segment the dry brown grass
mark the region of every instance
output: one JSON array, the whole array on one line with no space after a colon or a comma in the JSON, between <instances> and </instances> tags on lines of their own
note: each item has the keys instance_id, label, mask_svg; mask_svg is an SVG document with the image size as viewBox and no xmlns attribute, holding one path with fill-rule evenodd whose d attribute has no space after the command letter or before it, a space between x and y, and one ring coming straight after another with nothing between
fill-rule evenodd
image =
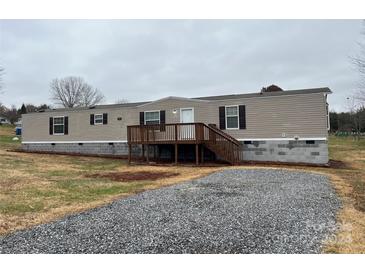
<instances>
[{"instance_id":1,"label":"dry brown grass","mask_svg":"<svg viewBox=\"0 0 365 274\"><path fill-rule=\"evenodd\" d=\"M357 203L356 199L353 194L354 190L350 184L342 178L337 175L329 174L332 182L337 192L340 196L343 204L342 208L338 214L338 223L339 227L335 237L332 237L326 244L324 248L324 252L329 253L365 253L365 212L356 207Z\"/></svg>"},{"instance_id":2,"label":"dry brown grass","mask_svg":"<svg viewBox=\"0 0 365 274\"><path fill-rule=\"evenodd\" d=\"M150 189L154 189L179 183L207 175L215 171L232 168L280 168L293 169L324 174L330 177L334 187L341 198L343 206L338 215L339 228L335 237L327 242L323 251L329 253L365 253L365 140L357 141L347 138L331 138L329 147L331 159L343 161L345 165L341 168L310 167L302 166L283 166L264 164L253 166L227 167L154 166L133 165L129 166L122 160L85 157L7 152L6 148L13 148L18 145L11 142L8 134L13 133L11 128L0 128L0 158L0 235L16 230L57 219L65 215L82 211L109 203L116 199ZM179 175L168 178L162 178L155 181L117 182L106 178L100 179L85 178L87 174L104 172L127 172L136 173L140 172L175 173Z\"/></svg>"},{"instance_id":3,"label":"dry brown grass","mask_svg":"<svg viewBox=\"0 0 365 274\"><path fill-rule=\"evenodd\" d=\"M338 215L338 219L339 229L335 237L328 241L323 252L332 253L365 253L365 140L356 141L351 138L332 138L331 140L330 153L332 158L344 161L349 167L345 169L330 169L326 172L331 178L333 184L342 201L343 206Z\"/></svg>"},{"instance_id":4,"label":"dry brown grass","mask_svg":"<svg viewBox=\"0 0 365 274\"><path fill-rule=\"evenodd\" d=\"M146 166L134 165L128 166L124 160L87 157L55 155L22 153L6 151L7 146L0 146L0 234L5 234L16 230L51 221L67 215L107 204L117 199L143 191L171 185L210 174L218 168L203 167L199 168L183 166ZM87 178L87 175L92 173L107 174L111 172L136 174L142 171L170 175L154 180L134 180L127 182L116 181L111 178Z\"/></svg>"},{"instance_id":5,"label":"dry brown grass","mask_svg":"<svg viewBox=\"0 0 365 274\"><path fill-rule=\"evenodd\" d=\"M177 176L150 181L121 183L106 179L99 181L94 180L88 181L82 179L83 175L78 170L74 173L67 174L67 179L78 184L76 188L66 186L60 188L58 183L63 183L65 179L64 175L60 176L49 176L49 172L56 171L47 164L43 168L43 162L47 156L42 156L42 160L38 160L39 154L32 155L26 155L35 161L36 170L42 170L41 174L37 175L32 174L28 174L23 170L24 174L20 177L9 175L2 178L0 182L0 206L1 210L0 217L0 234L4 234L16 230L51 221L66 215L79 212L88 209L104 205L117 199L143 191L171 185L204 176L211 173L217 169L213 168L175 167L156 167L126 166L124 161L120 161L120 166L115 169L120 172L129 172L138 173L139 171L160 172L177 172ZM68 170L68 163L64 163L65 159L61 159L60 163L57 170ZM52 155L53 160L57 160L58 156ZM110 159L102 159L106 161ZM83 194L86 190L87 194Z\"/></svg>"},{"instance_id":6,"label":"dry brown grass","mask_svg":"<svg viewBox=\"0 0 365 274\"><path fill-rule=\"evenodd\" d=\"M48 157L43 155L31 155L27 154L26 157L34 160L34 173L41 172L37 174L29 174L26 170L22 170L23 176L15 176L18 172L8 174L0 180L0 185L1 189L0 204L2 211L0 214L0 234L8 233L12 231L24 228L56 219L66 215L82 211L109 203L116 199L137 193L143 191L167 186L206 175L214 171L214 168L201 168L197 169L192 167L154 167L126 166L124 161L119 161L121 164L114 169L120 172L138 172L144 170L151 172L175 172L179 175L168 178L164 178L154 181L150 181L121 183L106 179L100 181L83 179L84 172L79 170L74 167L70 168L65 156L57 156L53 155ZM59 162L57 170L46 162L51 160ZM52 172L61 170L74 170L66 174L61 173L53 176ZM107 159L97 159L99 161L118 161ZM75 187L67 185L70 180ZM86 162L92 161L96 159L87 158ZM25 154L21 154L16 157L23 157ZM59 185L59 183L64 184L66 179L66 185ZM82 157L77 157L84 160Z\"/></svg>"}]
</instances>

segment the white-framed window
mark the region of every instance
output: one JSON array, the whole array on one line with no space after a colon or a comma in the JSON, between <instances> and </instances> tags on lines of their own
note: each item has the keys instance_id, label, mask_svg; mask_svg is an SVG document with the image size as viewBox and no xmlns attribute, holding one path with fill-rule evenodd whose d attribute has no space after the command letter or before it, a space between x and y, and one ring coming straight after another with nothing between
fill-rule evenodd
<instances>
[{"instance_id":1,"label":"white-framed window","mask_svg":"<svg viewBox=\"0 0 365 274\"><path fill-rule=\"evenodd\" d=\"M64 116L60 116L58 117L53 117L53 134L56 135L62 135L64 134L65 126L65 121Z\"/></svg>"},{"instance_id":2,"label":"white-framed window","mask_svg":"<svg viewBox=\"0 0 365 274\"><path fill-rule=\"evenodd\" d=\"M145 125L151 125L160 124L160 111L145 111L144 117L145 121L144 120Z\"/></svg>"},{"instance_id":3,"label":"white-framed window","mask_svg":"<svg viewBox=\"0 0 365 274\"><path fill-rule=\"evenodd\" d=\"M226 125L226 129L239 129L239 111L238 106L227 106L225 107Z\"/></svg>"},{"instance_id":4,"label":"white-framed window","mask_svg":"<svg viewBox=\"0 0 365 274\"><path fill-rule=\"evenodd\" d=\"M103 124L103 114L95 114L94 117L94 124L97 125Z\"/></svg>"}]
</instances>

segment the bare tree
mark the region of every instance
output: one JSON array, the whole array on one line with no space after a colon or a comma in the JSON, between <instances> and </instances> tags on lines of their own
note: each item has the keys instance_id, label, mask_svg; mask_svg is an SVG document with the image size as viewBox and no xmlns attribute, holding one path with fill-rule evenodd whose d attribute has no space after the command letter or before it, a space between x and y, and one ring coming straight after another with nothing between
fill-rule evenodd
<instances>
[{"instance_id":1,"label":"bare tree","mask_svg":"<svg viewBox=\"0 0 365 274\"><path fill-rule=\"evenodd\" d=\"M65 107L72 108L78 105L80 101L81 95L81 91L83 83L83 79L76 77L68 77L61 79L56 79L52 80L51 85L52 99L56 104L61 105Z\"/></svg>"},{"instance_id":2,"label":"bare tree","mask_svg":"<svg viewBox=\"0 0 365 274\"><path fill-rule=\"evenodd\" d=\"M358 55L352 58L352 61L356 67L360 75L360 77L359 90L355 96L355 99L359 101L363 107L364 105L365 107L365 19L363 22L364 27L364 31L362 32L363 36L363 41L359 42L359 45L360 51Z\"/></svg>"},{"instance_id":3,"label":"bare tree","mask_svg":"<svg viewBox=\"0 0 365 274\"><path fill-rule=\"evenodd\" d=\"M104 100L104 96L96 89L93 89L91 86L87 85L82 92L81 95L79 106L88 106L95 105L103 101Z\"/></svg>"},{"instance_id":4,"label":"bare tree","mask_svg":"<svg viewBox=\"0 0 365 274\"><path fill-rule=\"evenodd\" d=\"M361 112L363 108L361 104L356 97L357 96L350 96L352 97L347 97L347 108L349 112L350 118L354 127L352 129L352 133L356 135L353 136L357 139L359 139L359 135L361 131L361 129L363 125L362 116L362 112Z\"/></svg>"},{"instance_id":5,"label":"bare tree","mask_svg":"<svg viewBox=\"0 0 365 274\"><path fill-rule=\"evenodd\" d=\"M4 105L0 102L0 115L4 115L7 110L6 106Z\"/></svg>"},{"instance_id":6,"label":"bare tree","mask_svg":"<svg viewBox=\"0 0 365 274\"><path fill-rule=\"evenodd\" d=\"M52 80L50 87L51 88L52 100L57 104L69 108L80 106L89 106L97 104L103 101L104 97L97 89L95 89L85 82L83 78L70 76L65 78Z\"/></svg>"},{"instance_id":7,"label":"bare tree","mask_svg":"<svg viewBox=\"0 0 365 274\"><path fill-rule=\"evenodd\" d=\"M10 109L6 108L4 115L7 119L8 118L12 125L13 124L19 119L19 117L18 111L15 105L12 105Z\"/></svg>"}]
</instances>

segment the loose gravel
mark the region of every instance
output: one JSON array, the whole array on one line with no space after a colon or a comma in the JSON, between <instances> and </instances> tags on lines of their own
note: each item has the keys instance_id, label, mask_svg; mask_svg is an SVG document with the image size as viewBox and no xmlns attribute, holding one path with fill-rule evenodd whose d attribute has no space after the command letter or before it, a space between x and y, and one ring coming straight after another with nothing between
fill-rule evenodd
<instances>
[{"instance_id":1,"label":"loose gravel","mask_svg":"<svg viewBox=\"0 0 365 274\"><path fill-rule=\"evenodd\" d=\"M283 170L266 169L246 170L238 169L218 172L203 178L173 186L149 191L113 202L109 205L66 217L60 220L25 230L0 238L0 253L318 253L325 238L333 234L336 228L335 216L341 204L326 176L302 172Z\"/></svg>"}]
</instances>

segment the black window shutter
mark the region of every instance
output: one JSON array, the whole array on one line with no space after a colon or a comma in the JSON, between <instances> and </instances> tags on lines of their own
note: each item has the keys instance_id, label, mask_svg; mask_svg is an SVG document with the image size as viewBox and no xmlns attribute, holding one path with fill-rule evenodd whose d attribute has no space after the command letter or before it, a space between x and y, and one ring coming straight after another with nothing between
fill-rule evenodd
<instances>
[{"instance_id":1,"label":"black window shutter","mask_svg":"<svg viewBox=\"0 0 365 274\"><path fill-rule=\"evenodd\" d=\"M140 112L140 125L144 125L144 112Z\"/></svg>"},{"instance_id":2,"label":"black window shutter","mask_svg":"<svg viewBox=\"0 0 365 274\"><path fill-rule=\"evenodd\" d=\"M225 112L225 106L220 106L219 109L219 128L222 130L226 129Z\"/></svg>"},{"instance_id":3,"label":"black window shutter","mask_svg":"<svg viewBox=\"0 0 365 274\"><path fill-rule=\"evenodd\" d=\"M242 129L246 129L246 114L245 105L239 105L239 128Z\"/></svg>"},{"instance_id":4,"label":"black window shutter","mask_svg":"<svg viewBox=\"0 0 365 274\"><path fill-rule=\"evenodd\" d=\"M108 122L108 114L107 113L103 113L103 124L107 124Z\"/></svg>"},{"instance_id":5,"label":"black window shutter","mask_svg":"<svg viewBox=\"0 0 365 274\"><path fill-rule=\"evenodd\" d=\"M160 113L160 124L165 124L165 118L166 114L165 110L161 110Z\"/></svg>"},{"instance_id":6,"label":"black window shutter","mask_svg":"<svg viewBox=\"0 0 365 274\"><path fill-rule=\"evenodd\" d=\"M49 134L52 135L53 135L53 117L50 117L49 120Z\"/></svg>"},{"instance_id":7,"label":"black window shutter","mask_svg":"<svg viewBox=\"0 0 365 274\"><path fill-rule=\"evenodd\" d=\"M161 131L165 131L165 126L166 114L165 110L160 110L160 125L161 123L160 129Z\"/></svg>"},{"instance_id":8,"label":"black window shutter","mask_svg":"<svg viewBox=\"0 0 365 274\"><path fill-rule=\"evenodd\" d=\"M68 116L65 116L64 119L64 134L67 135L68 135Z\"/></svg>"},{"instance_id":9,"label":"black window shutter","mask_svg":"<svg viewBox=\"0 0 365 274\"><path fill-rule=\"evenodd\" d=\"M90 125L94 125L94 114L90 114Z\"/></svg>"}]
</instances>

